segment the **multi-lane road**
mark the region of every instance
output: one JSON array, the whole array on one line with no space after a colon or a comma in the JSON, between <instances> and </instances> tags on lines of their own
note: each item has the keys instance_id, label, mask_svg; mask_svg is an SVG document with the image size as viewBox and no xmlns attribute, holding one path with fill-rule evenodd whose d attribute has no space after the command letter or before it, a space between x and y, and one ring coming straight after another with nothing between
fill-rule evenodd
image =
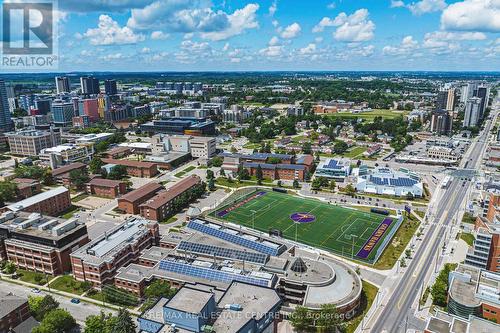
<instances>
[{"instance_id":1,"label":"multi-lane road","mask_svg":"<svg viewBox=\"0 0 500 333\"><path fill-rule=\"evenodd\" d=\"M436 258L436 254L440 255L444 244L448 227L454 222L453 217L464 205L467 197L465 194L474 184L473 180L467 179L454 178L448 188L441 191L441 195L428 213L429 227L421 245L417 250L408 268L395 287L388 301L374 315L371 322L367 326L371 332L404 332L409 329L419 329L423 327L412 327L408 323L408 318L413 317L412 304L419 295L428 272L435 268L433 263ZM488 120L482 133L471 145L461 165L476 171L480 167L493 121ZM492 118L496 120L496 111Z\"/></svg>"}]
</instances>

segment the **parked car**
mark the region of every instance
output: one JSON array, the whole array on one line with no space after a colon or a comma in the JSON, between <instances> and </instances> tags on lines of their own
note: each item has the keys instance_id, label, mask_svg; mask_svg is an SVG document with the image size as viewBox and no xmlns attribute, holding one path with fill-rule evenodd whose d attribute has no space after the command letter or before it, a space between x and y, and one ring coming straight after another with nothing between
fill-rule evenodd
<instances>
[{"instance_id":1,"label":"parked car","mask_svg":"<svg viewBox=\"0 0 500 333\"><path fill-rule=\"evenodd\" d=\"M80 300L76 298L72 298L71 301L71 303L78 304L80 303Z\"/></svg>"}]
</instances>

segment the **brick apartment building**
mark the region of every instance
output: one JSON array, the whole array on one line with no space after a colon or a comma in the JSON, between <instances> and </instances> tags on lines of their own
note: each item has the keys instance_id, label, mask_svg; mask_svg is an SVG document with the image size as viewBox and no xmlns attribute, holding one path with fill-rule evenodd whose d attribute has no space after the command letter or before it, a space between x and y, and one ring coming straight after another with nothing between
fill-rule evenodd
<instances>
[{"instance_id":1,"label":"brick apartment building","mask_svg":"<svg viewBox=\"0 0 500 333\"><path fill-rule=\"evenodd\" d=\"M153 197L143 203L139 207L140 211L140 215L148 219L159 221L163 221L171 215L173 211L173 203L180 195L200 184L201 184L201 179L195 175L191 175L175 184L167 189L158 193Z\"/></svg>"},{"instance_id":2,"label":"brick apartment building","mask_svg":"<svg viewBox=\"0 0 500 333\"><path fill-rule=\"evenodd\" d=\"M151 182L143 186L124 195L118 199L118 208L125 212L129 214L140 214L139 205L149 199L153 197L156 193L165 188L160 184L155 182Z\"/></svg>"},{"instance_id":3,"label":"brick apartment building","mask_svg":"<svg viewBox=\"0 0 500 333\"><path fill-rule=\"evenodd\" d=\"M3 260L8 260L16 264L16 266L25 269L53 275L63 274L70 271L71 267L70 262L70 253L77 248L86 244L89 240L86 225L80 222L75 218L67 220L44 216L36 213L19 213L5 212L0 217L3 221L0 225L0 248L2 248Z\"/></svg>"},{"instance_id":4,"label":"brick apartment building","mask_svg":"<svg viewBox=\"0 0 500 333\"><path fill-rule=\"evenodd\" d=\"M28 319L31 315L27 299L16 296L11 293L0 292L0 308L2 309L1 313L0 324L0 332L11 332L10 330L16 327L23 322Z\"/></svg>"},{"instance_id":5,"label":"brick apartment building","mask_svg":"<svg viewBox=\"0 0 500 333\"><path fill-rule=\"evenodd\" d=\"M66 185L64 186L69 186L70 184L70 179L69 175L71 171L76 170L85 170L87 167L87 165L83 163L79 162L75 162L52 170L52 175L55 181L59 184Z\"/></svg>"},{"instance_id":6,"label":"brick apartment building","mask_svg":"<svg viewBox=\"0 0 500 333\"><path fill-rule=\"evenodd\" d=\"M250 176L255 176L258 168L260 166L264 178L274 180L280 179L287 180L292 180L296 179L300 181L304 181L307 168L305 165L291 164L278 164L258 163L246 162L248 163L243 163L243 167L248 170Z\"/></svg>"},{"instance_id":7,"label":"brick apartment building","mask_svg":"<svg viewBox=\"0 0 500 333\"><path fill-rule=\"evenodd\" d=\"M14 212L22 211L27 212L35 212L51 216L57 216L67 210L71 207L71 202L69 190L62 186L35 195L7 206L7 209Z\"/></svg>"},{"instance_id":8,"label":"brick apartment building","mask_svg":"<svg viewBox=\"0 0 500 333\"><path fill-rule=\"evenodd\" d=\"M17 185L17 190L16 190L18 198L26 199L27 198L32 196L40 192L41 192L41 185L39 181L37 180L25 178L16 178L12 181Z\"/></svg>"},{"instance_id":9,"label":"brick apartment building","mask_svg":"<svg viewBox=\"0 0 500 333\"><path fill-rule=\"evenodd\" d=\"M130 176L139 177L150 178L158 174L157 164L149 162L134 161L128 160L123 160L106 158L101 160L106 164L115 165L122 165L126 167L127 173Z\"/></svg>"},{"instance_id":10,"label":"brick apartment building","mask_svg":"<svg viewBox=\"0 0 500 333\"><path fill-rule=\"evenodd\" d=\"M100 288L103 284L112 283L117 269L137 260L141 251L159 243L159 227L157 223L146 219L134 217L131 217L122 224L107 232L100 237L93 240L71 254L71 265L73 269L73 275L79 281L87 281L92 283L95 287Z\"/></svg>"},{"instance_id":11,"label":"brick apartment building","mask_svg":"<svg viewBox=\"0 0 500 333\"><path fill-rule=\"evenodd\" d=\"M98 178L94 178L86 184L86 192L89 194L109 198L116 198L121 195L126 193L127 186L125 182L114 180Z\"/></svg>"}]
</instances>

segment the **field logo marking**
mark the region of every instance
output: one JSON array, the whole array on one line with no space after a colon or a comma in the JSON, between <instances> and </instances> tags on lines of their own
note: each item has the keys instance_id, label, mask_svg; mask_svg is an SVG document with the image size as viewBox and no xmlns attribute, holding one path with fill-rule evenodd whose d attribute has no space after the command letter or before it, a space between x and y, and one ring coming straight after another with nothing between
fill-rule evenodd
<instances>
[{"instance_id":1,"label":"field logo marking","mask_svg":"<svg viewBox=\"0 0 500 333\"><path fill-rule=\"evenodd\" d=\"M296 212L290 215L290 219L295 222L302 223L310 223L315 221L316 219L316 217L312 214L305 212Z\"/></svg>"},{"instance_id":2,"label":"field logo marking","mask_svg":"<svg viewBox=\"0 0 500 333\"><path fill-rule=\"evenodd\" d=\"M366 242L356 255L356 256L361 258L366 259L385 233L393 221L391 218L385 218L379 226L372 234L371 236Z\"/></svg>"}]
</instances>

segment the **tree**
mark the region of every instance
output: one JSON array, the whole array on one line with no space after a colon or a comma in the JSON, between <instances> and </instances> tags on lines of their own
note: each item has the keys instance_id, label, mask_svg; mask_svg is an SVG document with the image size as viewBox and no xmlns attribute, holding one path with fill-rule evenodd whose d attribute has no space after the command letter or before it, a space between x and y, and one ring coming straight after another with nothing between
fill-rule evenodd
<instances>
[{"instance_id":1,"label":"tree","mask_svg":"<svg viewBox=\"0 0 500 333\"><path fill-rule=\"evenodd\" d=\"M293 186L295 189L299 188L299 181L296 179L295 178L293 182Z\"/></svg>"},{"instance_id":2,"label":"tree","mask_svg":"<svg viewBox=\"0 0 500 333\"><path fill-rule=\"evenodd\" d=\"M17 185L11 181L1 181L0 184L0 204L4 204L5 202L15 200L16 196Z\"/></svg>"},{"instance_id":3,"label":"tree","mask_svg":"<svg viewBox=\"0 0 500 333\"><path fill-rule=\"evenodd\" d=\"M89 171L93 174L97 174L101 173L102 166L104 166L105 165L103 161L98 157L96 156L90 161L89 166Z\"/></svg>"},{"instance_id":4,"label":"tree","mask_svg":"<svg viewBox=\"0 0 500 333\"><path fill-rule=\"evenodd\" d=\"M214 191L215 189L215 185L214 178L210 178L208 182L208 190L210 191Z\"/></svg>"},{"instance_id":5,"label":"tree","mask_svg":"<svg viewBox=\"0 0 500 333\"><path fill-rule=\"evenodd\" d=\"M268 157L267 163L272 164L277 164L281 163L281 159L276 157L270 157L269 159Z\"/></svg>"},{"instance_id":6,"label":"tree","mask_svg":"<svg viewBox=\"0 0 500 333\"><path fill-rule=\"evenodd\" d=\"M346 193L351 196L355 196L354 195L356 191L352 184L350 182L345 188Z\"/></svg>"},{"instance_id":7,"label":"tree","mask_svg":"<svg viewBox=\"0 0 500 333\"><path fill-rule=\"evenodd\" d=\"M209 179L213 179L214 177L214 172L212 170L208 169L206 173L206 178Z\"/></svg>"},{"instance_id":8,"label":"tree","mask_svg":"<svg viewBox=\"0 0 500 333\"><path fill-rule=\"evenodd\" d=\"M29 297L28 302L29 307L31 312L35 318L39 321L43 320L46 314L51 311L58 308L59 304L51 295L47 295L43 297Z\"/></svg>"},{"instance_id":9,"label":"tree","mask_svg":"<svg viewBox=\"0 0 500 333\"><path fill-rule=\"evenodd\" d=\"M75 186L75 188L79 190L83 188L84 188L85 185L90 179L86 169L76 169L71 171L70 171L69 175L70 181L71 184Z\"/></svg>"},{"instance_id":10,"label":"tree","mask_svg":"<svg viewBox=\"0 0 500 333\"><path fill-rule=\"evenodd\" d=\"M301 306L297 306L294 312L290 315L289 319L292 325L296 331L300 332L307 331L313 324L312 316L310 314L306 307Z\"/></svg>"},{"instance_id":11,"label":"tree","mask_svg":"<svg viewBox=\"0 0 500 333\"><path fill-rule=\"evenodd\" d=\"M120 180L124 178L127 174L127 170L126 166L122 165L116 165L114 166L113 166L107 176L108 179L116 180Z\"/></svg>"},{"instance_id":12,"label":"tree","mask_svg":"<svg viewBox=\"0 0 500 333\"><path fill-rule=\"evenodd\" d=\"M282 181L280 180L278 180L277 185L278 187L282 187Z\"/></svg>"},{"instance_id":13,"label":"tree","mask_svg":"<svg viewBox=\"0 0 500 333\"><path fill-rule=\"evenodd\" d=\"M159 298L163 297L168 298L172 297L175 293L175 289L171 288L170 283L164 280L156 280L150 284L145 290L144 292L146 297L151 298Z\"/></svg>"},{"instance_id":14,"label":"tree","mask_svg":"<svg viewBox=\"0 0 500 333\"><path fill-rule=\"evenodd\" d=\"M125 309L124 308L120 308L117 317L117 319L110 331L110 333L135 333L136 331L136 326L131 317L129 312Z\"/></svg>"},{"instance_id":15,"label":"tree","mask_svg":"<svg viewBox=\"0 0 500 333\"><path fill-rule=\"evenodd\" d=\"M12 262L8 261L4 266L3 270L5 274L11 274L15 273L16 269L16 265Z\"/></svg>"},{"instance_id":16,"label":"tree","mask_svg":"<svg viewBox=\"0 0 500 333\"><path fill-rule=\"evenodd\" d=\"M221 167L223 163L223 159L221 157L218 156L214 157L211 161L211 165L215 167Z\"/></svg>"},{"instance_id":17,"label":"tree","mask_svg":"<svg viewBox=\"0 0 500 333\"><path fill-rule=\"evenodd\" d=\"M337 310L335 305L331 304L322 304L321 306L320 315L316 321L315 326L320 327L327 332L335 332L341 323L340 317Z\"/></svg>"},{"instance_id":18,"label":"tree","mask_svg":"<svg viewBox=\"0 0 500 333\"><path fill-rule=\"evenodd\" d=\"M263 172L261 167L260 164L257 166L256 173L257 182L260 186L262 184L263 176Z\"/></svg>"},{"instance_id":19,"label":"tree","mask_svg":"<svg viewBox=\"0 0 500 333\"><path fill-rule=\"evenodd\" d=\"M53 309L45 315L39 326L35 327L32 331L32 333L44 333L48 332L53 333L63 333L70 332L74 326L75 328L76 322L69 312L63 309Z\"/></svg>"},{"instance_id":20,"label":"tree","mask_svg":"<svg viewBox=\"0 0 500 333\"><path fill-rule=\"evenodd\" d=\"M311 154L312 151L311 144L310 142L306 142L303 144L302 151L305 154Z\"/></svg>"},{"instance_id":21,"label":"tree","mask_svg":"<svg viewBox=\"0 0 500 333\"><path fill-rule=\"evenodd\" d=\"M338 154L343 154L346 150L347 152L348 147L347 143L343 141L337 141L334 146L334 152Z\"/></svg>"},{"instance_id":22,"label":"tree","mask_svg":"<svg viewBox=\"0 0 500 333\"><path fill-rule=\"evenodd\" d=\"M336 185L336 184L335 180L331 180L329 184L329 188L331 191L335 191Z\"/></svg>"},{"instance_id":23,"label":"tree","mask_svg":"<svg viewBox=\"0 0 500 333\"><path fill-rule=\"evenodd\" d=\"M85 326L84 333L109 333L111 329L114 325L116 323L117 317L113 316L110 314L106 314L101 311L100 315L92 315L87 317L85 322Z\"/></svg>"},{"instance_id":24,"label":"tree","mask_svg":"<svg viewBox=\"0 0 500 333\"><path fill-rule=\"evenodd\" d=\"M221 168L220 171L220 175L221 177L225 177L226 175L224 169Z\"/></svg>"},{"instance_id":25,"label":"tree","mask_svg":"<svg viewBox=\"0 0 500 333\"><path fill-rule=\"evenodd\" d=\"M414 200L414 196L412 192L407 192L406 195L406 199L410 201Z\"/></svg>"}]
</instances>

